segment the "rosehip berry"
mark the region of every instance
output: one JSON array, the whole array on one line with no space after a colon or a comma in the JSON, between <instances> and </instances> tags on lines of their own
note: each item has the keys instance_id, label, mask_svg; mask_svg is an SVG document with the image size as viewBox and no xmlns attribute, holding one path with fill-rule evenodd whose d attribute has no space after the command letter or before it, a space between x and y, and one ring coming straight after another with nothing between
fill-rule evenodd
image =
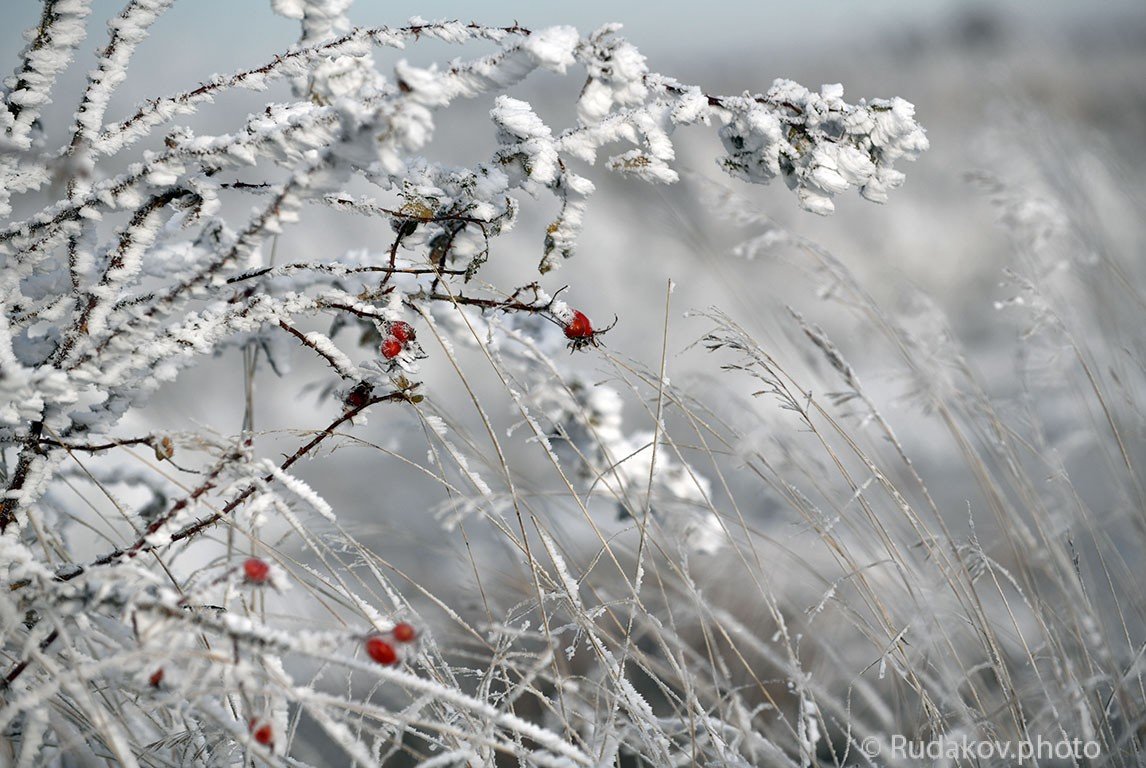
<instances>
[{"instance_id":1,"label":"rosehip berry","mask_svg":"<svg viewBox=\"0 0 1146 768\"><path fill-rule=\"evenodd\" d=\"M396 321L390 324L389 334L403 344L415 339L416 335L414 328L409 324L403 321Z\"/></svg>"},{"instance_id":2,"label":"rosehip berry","mask_svg":"<svg viewBox=\"0 0 1146 768\"><path fill-rule=\"evenodd\" d=\"M594 333L591 323L587 316L579 310L573 310L572 319L564 326L564 333L567 338L574 340L591 339Z\"/></svg>"},{"instance_id":3,"label":"rosehip berry","mask_svg":"<svg viewBox=\"0 0 1146 768\"><path fill-rule=\"evenodd\" d=\"M272 746L274 739L274 734L272 725L267 722L261 722L253 718L249 724L251 732L256 742L264 746Z\"/></svg>"},{"instance_id":4,"label":"rosehip berry","mask_svg":"<svg viewBox=\"0 0 1146 768\"><path fill-rule=\"evenodd\" d=\"M253 583L262 584L268 580L270 572L270 567L264 560L257 558L249 558L244 562L243 567L244 574L247 580Z\"/></svg>"},{"instance_id":5,"label":"rosehip berry","mask_svg":"<svg viewBox=\"0 0 1146 768\"><path fill-rule=\"evenodd\" d=\"M605 328L594 328L588 317L582 312L578 310L572 310L571 318L563 325L564 335L570 340L569 346L572 351L580 350L589 345L598 346L598 337L609 331L616 324L616 320Z\"/></svg>"},{"instance_id":6,"label":"rosehip berry","mask_svg":"<svg viewBox=\"0 0 1146 768\"><path fill-rule=\"evenodd\" d=\"M349 391L344 401L345 406L349 409L357 409L366 406L372 393L373 389L372 385L367 382L361 382Z\"/></svg>"},{"instance_id":7,"label":"rosehip berry","mask_svg":"<svg viewBox=\"0 0 1146 768\"><path fill-rule=\"evenodd\" d=\"M388 336L382 343L380 349L382 356L388 360L392 360L400 354L403 348L402 342L394 336Z\"/></svg>"},{"instance_id":8,"label":"rosehip berry","mask_svg":"<svg viewBox=\"0 0 1146 768\"><path fill-rule=\"evenodd\" d=\"M365 649L370 658L381 665L388 666L392 666L398 663L398 656L397 652L393 646L380 636L374 635L366 639Z\"/></svg>"},{"instance_id":9,"label":"rosehip berry","mask_svg":"<svg viewBox=\"0 0 1146 768\"><path fill-rule=\"evenodd\" d=\"M156 670L150 675L148 680L151 687L158 688L161 686L164 679L164 669L161 667Z\"/></svg>"},{"instance_id":10,"label":"rosehip berry","mask_svg":"<svg viewBox=\"0 0 1146 768\"><path fill-rule=\"evenodd\" d=\"M393 638L400 643L412 643L417 637L417 632L414 626L406 622L400 622L395 625L391 631Z\"/></svg>"}]
</instances>

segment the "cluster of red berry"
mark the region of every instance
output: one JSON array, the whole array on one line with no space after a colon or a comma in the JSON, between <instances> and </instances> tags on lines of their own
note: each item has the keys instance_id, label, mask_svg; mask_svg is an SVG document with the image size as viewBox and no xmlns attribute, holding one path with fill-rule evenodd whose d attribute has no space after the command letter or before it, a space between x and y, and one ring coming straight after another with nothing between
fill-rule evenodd
<instances>
[{"instance_id":1,"label":"cluster of red berry","mask_svg":"<svg viewBox=\"0 0 1146 768\"><path fill-rule=\"evenodd\" d=\"M570 349L578 350L590 345L598 345L597 337L611 329L612 325L602 329L595 329L587 316L579 310L573 310L567 321L561 323L564 334L570 341ZM406 321L393 321L388 324L385 337L381 343L379 350L382 357L389 361L398 357L416 338L415 329Z\"/></svg>"},{"instance_id":2,"label":"cluster of red berry","mask_svg":"<svg viewBox=\"0 0 1146 768\"><path fill-rule=\"evenodd\" d=\"M365 642L365 650L372 660L384 666L394 666L400 661L399 647L408 645L416 641L418 636L417 631L414 626L406 622L399 622L387 633L370 635Z\"/></svg>"},{"instance_id":3,"label":"cluster of red berry","mask_svg":"<svg viewBox=\"0 0 1146 768\"><path fill-rule=\"evenodd\" d=\"M393 666L399 663L401 657L397 646L404 646L414 643L418 637L417 628L406 622L398 622L388 633L370 635L365 642L365 650L372 660L386 666ZM273 725L267 720L252 717L247 725L256 743L268 747L273 747L274 739ZM246 563L252 563L253 558Z\"/></svg>"},{"instance_id":4,"label":"cluster of red berry","mask_svg":"<svg viewBox=\"0 0 1146 768\"><path fill-rule=\"evenodd\" d=\"M270 565L265 561L256 557L251 557L244 561L242 568L246 581L253 584L264 584L270 579ZM274 729L270 722L257 718L251 718L248 723L249 729L255 741L262 746L273 747L274 737Z\"/></svg>"},{"instance_id":5,"label":"cluster of red berry","mask_svg":"<svg viewBox=\"0 0 1146 768\"><path fill-rule=\"evenodd\" d=\"M415 338L415 331L411 325L403 321L394 321L389 324L388 334L381 343L380 352L386 360L394 360Z\"/></svg>"},{"instance_id":6,"label":"cluster of red berry","mask_svg":"<svg viewBox=\"0 0 1146 768\"><path fill-rule=\"evenodd\" d=\"M267 583L271 576L271 567L264 559L252 557L244 561L242 565L242 570L245 580L249 583L259 585ZM161 688L165 681L165 671L163 667L159 667L152 672L148 678L148 682L151 687L157 689Z\"/></svg>"},{"instance_id":7,"label":"cluster of red berry","mask_svg":"<svg viewBox=\"0 0 1146 768\"><path fill-rule=\"evenodd\" d=\"M418 641L418 630L409 622L398 622L388 632L372 634L366 638L364 645L367 655L376 663L386 666L395 666L402 660L403 649ZM264 584L270 579L271 567L264 559L252 557L243 562L242 569L245 580L253 584ZM274 729L272 723L262 718L251 718L248 722L248 728L255 742L263 746L273 748L274 742ZM157 689L164 685L165 670L161 667L152 672L148 679L150 686ZM407 325L410 334L406 339L413 338L412 329Z\"/></svg>"}]
</instances>

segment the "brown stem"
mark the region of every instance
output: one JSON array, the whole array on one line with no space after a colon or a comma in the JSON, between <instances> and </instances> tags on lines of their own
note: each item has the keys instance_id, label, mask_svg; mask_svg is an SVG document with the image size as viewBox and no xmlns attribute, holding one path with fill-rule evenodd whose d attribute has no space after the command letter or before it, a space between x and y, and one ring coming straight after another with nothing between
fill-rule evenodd
<instances>
[{"instance_id":1,"label":"brown stem","mask_svg":"<svg viewBox=\"0 0 1146 768\"><path fill-rule=\"evenodd\" d=\"M532 304L511 300L506 301L494 299L487 299L458 295L431 293L428 298L438 301L444 301L461 305L475 306L485 309L494 309L507 312L518 311L537 313L543 313L550 310L550 302L543 305Z\"/></svg>"},{"instance_id":2,"label":"brown stem","mask_svg":"<svg viewBox=\"0 0 1146 768\"><path fill-rule=\"evenodd\" d=\"M0 690L7 690L12 684L25 670L30 664L30 659L23 659L14 666L0 683ZM49 646L58 638L58 630L52 630L40 644L40 651L44 651Z\"/></svg>"},{"instance_id":3,"label":"brown stem","mask_svg":"<svg viewBox=\"0 0 1146 768\"><path fill-rule=\"evenodd\" d=\"M21 448L16 469L8 486L4 497L0 502L0 534L4 533L9 525L15 522L16 518L15 514L19 504L13 493L22 490L34 457L39 451L38 447L44 426L42 419L32 423L28 436L25 439Z\"/></svg>"},{"instance_id":4,"label":"brown stem","mask_svg":"<svg viewBox=\"0 0 1146 768\"><path fill-rule=\"evenodd\" d=\"M130 546L114 550L94 560L87 566L72 567L56 577L62 581L69 581L84 573L91 567L106 565L132 558L152 551L159 546L147 543L147 538L172 519L180 511L214 487L214 482L225 463L221 462L219 466L206 481L188 496L178 501L169 512L152 523L144 533ZM286 470L327 439L342 425L370 406L382 402L394 402L409 401L408 391L403 390L370 398L362 404L348 409L278 466L280 470ZM186 526L171 536L168 543L173 543L191 538L205 529L213 525L236 509L258 489L258 483L252 483L217 512ZM272 473L261 478L261 483L270 483L274 477Z\"/></svg>"},{"instance_id":5,"label":"brown stem","mask_svg":"<svg viewBox=\"0 0 1146 768\"><path fill-rule=\"evenodd\" d=\"M48 438L39 439L39 444L55 448L62 448L68 451L97 452L117 447L136 445L146 445L154 447L157 439L152 435L140 437L119 439L104 443L67 443Z\"/></svg>"}]
</instances>

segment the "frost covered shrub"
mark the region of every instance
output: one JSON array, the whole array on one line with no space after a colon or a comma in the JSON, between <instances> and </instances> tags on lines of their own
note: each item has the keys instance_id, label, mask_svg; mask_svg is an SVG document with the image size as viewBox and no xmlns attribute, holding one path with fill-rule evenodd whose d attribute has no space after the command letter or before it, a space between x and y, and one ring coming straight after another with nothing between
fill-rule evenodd
<instances>
[{"instance_id":1,"label":"frost covered shrub","mask_svg":"<svg viewBox=\"0 0 1146 768\"><path fill-rule=\"evenodd\" d=\"M866 383L866 368L811 318L792 312L792 347L767 350L724 313L709 310L701 346L772 408L761 423L752 403L684 388L658 368L618 359L550 273L572 256L592 189L590 164L656 184L675 182L673 131L700 124L720 134L724 172L753 184L781 177L804 209L825 214L849 187L878 203L903 180L894 164L927 148L909 104L899 99L845 102L838 85L814 91L780 80L765 92L723 97L654 73L614 26L593 33L413 20L402 28L349 29L346 0L277 0L274 10L302 22L301 42L269 62L143 103L118 119L106 113L135 50L171 2L136 0L115 21L60 147L40 113L85 32L89 1L49 0L4 91L1 144L0 437L3 446L0 554L0 756L17 763L232 764L250 757L273 764L320 764L759 765L868 764L859 747L892 738L1084 738L1101 744L1101 763L1133 764L1146 720L1140 563L1143 535L1141 338L1141 271L1051 197L1041 201L984 176L1019 253L1002 309L1021 315L1023 388L1001 402L985 387L935 308L917 296L908 315L886 314L832 255L783 233L723 192L720 210L760 229L742 252L790 247L887 351L914 400L953 445L942 469L967 487L967 505L934 495L934 469L910 456L911 430L894 424ZM407 418L421 429L420 455L392 455L442 491L426 501L457 552L482 528L500 539L502 563L474 575L471 595L427 593L351 532L337 508L296 475L300 464L360 439L366 419ZM323 424L299 424L286 450L270 451L253 430L131 433L123 429L162 385L226 350L241 350L252 376L304 354L328 368ZM377 221L385 247L293 263L276 262L273 248L319 206ZM467 347L494 371L517 424L507 435L481 400L471 403L485 437L469 432L422 369L428 357L464 366ZM429 161L436 114L460 98L488 98L496 151L464 168ZM486 282L524 194L552 201L557 216L535 238L538 266L507 286ZM537 68L583 79L574 126L552 128L512 89ZM277 88L294 96L253 112L226 134L198 135L179 121L230 90ZM494 51L427 69L399 61L384 74L372 57L426 40ZM554 482L538 489L509 460L524 444ZM781 525L765 529L754 504L763 503ZM604 387L583 360L609 371Z\"/></svg>"}]
</instances>

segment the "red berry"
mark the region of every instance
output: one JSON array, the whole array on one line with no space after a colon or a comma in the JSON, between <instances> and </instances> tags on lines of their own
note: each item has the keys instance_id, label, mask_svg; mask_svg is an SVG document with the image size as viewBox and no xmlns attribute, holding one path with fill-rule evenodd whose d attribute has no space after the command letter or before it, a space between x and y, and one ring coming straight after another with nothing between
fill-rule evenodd
<instances>
[{"instance_id":1,"label":"red berry","mask_svg":"<svg viewBox=\"0 0 1146 768\"><path fill-rule=\"evenodd\" d=\"M409 643L414 641L417 637L417 632L414 626L406 622L400 622L395 625L391 631L393 638L400 643Z\"/></svg>"},{"instance_id":2,"label":"red berry","mask_svg":"<svg viewBox=\"0 0 1146 768\"><path fill-rule=\"evenodd\" d=\"M409 324L403 321L396 321L390 324L389 334L403 344L415 339L416 336L414 328Z\"/></svg>"},{"instance_id":3,"label":"red berry","mask_svg":"<svg viewBox=\"0 0 1146 768\"><path fill-rule=\"evenodd\" d=\"M257 558L249 558L243 563L243 568L246 579L252 583L261 584L268 580L270 572L270 567L264 560Z\"/></svg>"},{"instance_id":4,"label":"red berry","mask_svg":"<svg viewBox=\"0 0 1146 768\"><path fill-rule=\"evenodd\" d=\"M393 336L388 336L382 343L380 349L381 353L386 360L391 360L399 355L403 348L402 342L397 338Z\"/></svg>"},{"instance_id":5,"label":"red berry","mask_svg":"<svg viewBox=\"0 0 1146 768\"><path fill-rule=\"evenodd\" d=\"M149 678L149 684L154 688L159 688L163 682L164 676L164 669L161 667L154 671Z\"/></svg>"},{"instance_id":6,"label":"red berry","mask_svg":"<svg viewBox=\"0 0 1146 768\"><path fill-rule=\"evenodd\" d=\"M256 742L264 746L269 746L273 744L274 738L273 728L271 724L265 721L261 722L256 719L251 719L249 726Z\"/></svg>"},{"instance_id":7,"label":"red berry","mask_svg":"<svg viewBox=\"0 0 1146 768\"><path fill-rule=\"evenodd\" d=\"M344 401L345 406L349 409L357 409L365 407L368 403L373 390L372 385L367 382L361 382L351 389Z\"/></svg>"},{"instance_id":8,"label":"red berry","mask_svg":"<svg viewBox=\"0 0 1146 768\"><path fill-rule=\"evenodd\" d=\"M398 661L398 654L394 647L388 642L380 636L374 635L366 640L365 647L367 654L377 663L387 666L395 665Z\"/></svg>"},{"instance_id":9,"label":"red berry","mask_svg":"<svg viewBox=\"0 0 1146 768\"><path fill-rule=\"evenodd\" d=\"M564 326L564 333L566 337L573 340L588 339L592 337L594 333L591 323L587 316L579 310L573 310L572 319Z\"/></svg>"}]
</instances>

